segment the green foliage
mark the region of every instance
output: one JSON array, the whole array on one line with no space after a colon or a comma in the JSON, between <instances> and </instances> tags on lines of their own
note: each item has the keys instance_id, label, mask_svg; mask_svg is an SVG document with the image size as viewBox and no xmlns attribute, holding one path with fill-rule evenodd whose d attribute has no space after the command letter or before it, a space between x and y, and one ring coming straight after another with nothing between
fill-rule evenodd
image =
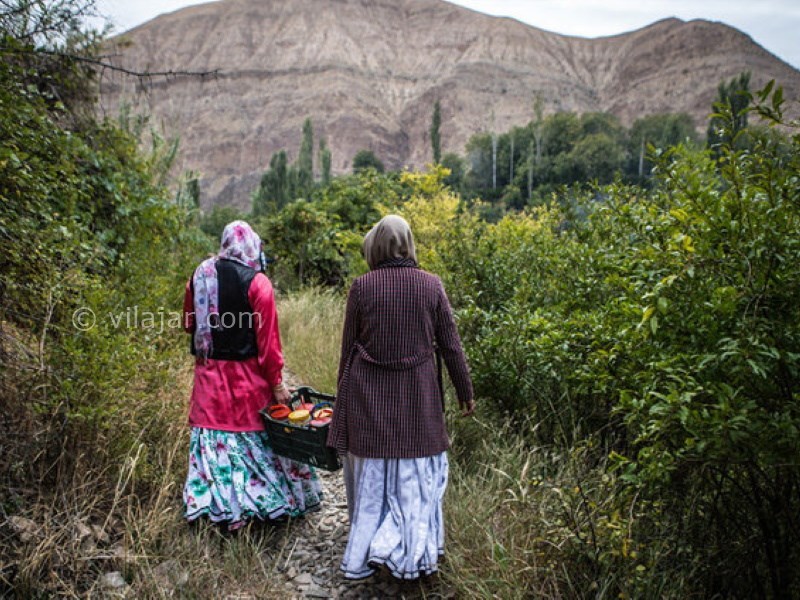
<instances>
[{"instance_id":1,"label":"green foliage","mask_svg":"<svg viewBox=\"0 0 800 600\"><path fill-rule=\"evenodd\" d=\"M383 164L371 150L364 149L357 152L352 161L352 170L353 174L357 174L369 169L373 169L378 173L382 173L386 170Z\"/></svg>"},{"instance_id":2,"label":"green foliage","mask_svg":"<svg viewBox=\"0 0 800 600\"><path fill-rule=\"evenodd\" d=\"M684 113L668 114L651 115L637 119L632 125L629 131L627 148L628 156L628 165L625 171L631 176L636 176L640 181L651 175L654 165L650 158L649 154L682 144L691 145L697 142L697 135L690 115Z\"/></svg>"},{"instance_id":3,"label":"green foliage","mask_svg":"<svg viewBox=\"0 0 800 600\"><path fill-rule=\"evenodd\" d=\"M292 196L293 190L290 185L286 151L280 151L272 156L269 169L262 177L258 190L254 193L252 212L254 216L262 216L281 209L289 200Z\"/></svg>"},{"instance_id":4,"label":"green foliage","mask_svg":"<svg viewBox=\"0 0 800 600\"><path fill-rule=\"evenodd\" d=\"M298 183L298 193L292 197L298 197L306 195L311 189L314 183L313 166L313 128L310 118L306 118L303 124L302 135L302 139L297 161Z\"/></svg>"},{"instance_id":5,"label":"green foliage","mask_svg":"<svg viewBox=\"0 0 800 600\"><path fill-rule=\"evenodd\" d=\"M582 597L793 597L799 594L800 414L800 222L800 134L783 135L779 127L742 129L744 110L731 101L733 82L715 117L719 140L714 154L672 142L688 137L688 120L675 115L637 121L629 135L608 115L551 115L497 137L497 164L491 164L492 136L478 136L469 142L471 173L458 176L459 158L447 155L427 173L382 173L370 168L308 188L295 200L310 169L275 155L254 202L255 224L277 262L273 276L282 289L314 282L339 288L367 268L359 253L363 233L387 211L404 214L414 228L421 265L441 275L458 317L480 404L477 420L450 422L454 438L448 528L450 558L443 576L463 595ZM46 495L71 490L48 504L62 506L90 481L97 500L86 510L127 515L138 527L125 542L138 553L173 550L161 524L172 518L178 472L174 425L183 410L172 389L186 376L185 337L169 312L180 307L185 281L233 213L216 209L197 223L196 201L173 200L163 187L177 144L146 133L146 119L123 117L121 124L73 118L59 98L72 85L84 90L88 79L64 74L53 94L27 61L2 60L0 72L0 407L34 434L7 446L0 460L4 511L20 510L20 491L39 484ZM281 300L288 355L305 377L331 386L342 298L315 290ZM18 576L24 590L49 595L88 594L100 567L78 566L86 587L64 590L64 565L44 543L33 546ZM747 110L785 128L782 91L771 83ZM647 138L652 179L647 190L629 185L632 156ZM462 181L472 197L495 168L499 179L493 205L473 200L470 210L452 191ZM84 332L73 319L77 308L91 309L98 320ZM548 199L547 205L503 215L505 207L521 208L531 197ZM575 178L614 183L581 192ZM36 45L5 37L3 46L30 49ZM135 514L157 515L140 530ZM243 550L255 563L261 549Z\"/></svg>"},{"instance_id":6,"label":"green foliage","mask_svg":"<svg viewBox=\"0 0 800 600\"><path fill-rule=\"evenodd\" d=\"M624 151L622 145L611 136L605 133L591 133L581 139L566 156L564 161L555 162L556 178L558 182L565 183L572 181L592 181L602 184L610 183L613 179L615 174L621 170L624 159Z\"/></svg>"},{"instance_id":7,"label":"green foliage","mask_svg":"<svg viewBox=\"0 0 800 600\"><path fill-rule=\"evenodd\" d=\"M203 215L199 223L200 230L208 236L215 242L219 242L223 231L226 225L231 222L240 219L244 219L245 215L233 207L225 206L216 206L208 213Z\"/></svg>"},{"instance_id":8,"label":"green foliage","mask_svg":"<svg viewBox=\"0 0 800 600\"><path fill-rule=\"evenodd\" d=\"M544 140L544 154L551 156L569 153L580 138L581 136L581 130L580 117L572 113L560 112L547 117L542 125L543 131L542 135Z\"/></svg>"},{"instance_id":9,"label":"green foliage","mask_svg":"<svg viewBox=\"0 0 800 600\"><path fill-rule=\"evenodd\" d=\"M691 598L693 591L691 574L673 566L670 539L646 535L652 528L669 529L658 506L643 503L608 472L605 462L595 460L592 438L568 450L526 444L526 433L536 426L532 419L523 423L497 422L488 405L474 420L448 419L452 438L450 479L446 498L448 557L442 576L465 597L540 598Z\"/></svg>"},{"instance_id":10,"label":"green foliage","mask_svg":"<svg viewBox=\"0 0 800 600\"><path fill-rule=\"evenodd\" d=\"M464 180L463 193L470 198L478 196L497 205L501 216L504 209L519 210L530 204L535 204L535 198L546 197L562 185L580 185L590 182L609 183L619 174L623 172L627 158L627 133L614 116L603 113L587 113L580 116L570 113L558 113L542 118L541 106L537 104L537 118L524 127L516 127L496 138L497 152L494 158L492 134L485 133L472 136L466 147L469 169Z\"/></svg>"},{"instance_id":11,"label":"green foliage","mask_svg":"<svg viewBox=\"0 0 800 600\"><path fill-rule=\"evenodd\" d=\"M252 214L256 217L268 215L280 210L289 202L296 199L310 197L315 188L313 168L313 129L311 121L308 117L304 122L300 149L297 162L289 166L286 151L282 150L272 155L269 169L263 174L259 186L252 195ZM319 153L319 160L323 170L322 175L323 181L330 181L331 154L324 140L320 140Z\"/></svg>"},{"instance_id":12,"label":"green foliage","mask_svg":"<svg viewBox=\"0 0 800 600\"><path fill-rule=\"evenodd\" d=\"M212 531L190 536L174 508L186 454L185 401L190 385L185 335L181 330L180 310L186 280L205 251L213 247L195 225L197 207L190 183L173 199L163 184L178 146L145 132L146 119L123 118L121 123L95 120L89 113L77 116L79 92L88 89L82 74L58 69L57 76L33 69L37 54L9 59L9 40L4 34L0 70L0 368L0 434L5 441L0 458L0 506L5 516L32 518L38 526L31 542L4 543L0 552L3 591L23 597L75 597L96 594L98 576L112 568L124 571L134 595L149 597L161 593L151 571L167 554L190 566L192 583L181 588L191 595L218 585L221 578L234 576L238 591L262 561L264 542L246 535L228 545L237 553L222 572L224 548L213 561L194 561L217 536ZM15 14L43 27L43 36L58 35L63 21L72 22L78 2L16 2L3 4L0 20L5 31L9 8L25 8ZM275 596L276 590L262 578L246 584L263 596ZM100 533L96 538L75 534L77 525L86 528L89 523ZM126 549L126 559L110 558L111 546ZM41 52L32 42L24 51Z\"/></svg>"},{"instance_id":13,"label":"green foliage","mask_svg":"<svg viewBox=\"0 0 800 600\"><path fill-rule=\"evenodd\" d=\"M466 153L466 161L469 167L467 175L466 185L468 189L480 190L486 195L491 188L492 184L492 139L490 134L486 133L473 135L469 140L465 149Z\"/></svg>"},{"instance_id":14,"label":"green foliage","mask_svg":"<svg viewBox=\"0 0 800 600\"><path fill-rule=\"evenodd\" d=\"M338 277L343 259L340 244L340 237L333 218L316 203L300 199L288 204L280 211L263 220L255 220L254 225L261 235L267 252L277 260L275 276L276 283L283 287L313 283L332 285L342 283Z\"/></svg>"},{"instance_id":15,"label":"green foliage","mask_svg":"<svg viewBox=\"0 0 800 600\"><path fill-rule=\"evenodd\" d=\"M707 144L718 157L721 152L720 145L731 145L747 127L748 121L748 109L751 99L749 87L751 76L750 72L743 72L737 77L733 78L728 82L721 82L718 87L718 94L713 106L714 111L709 122L707 133ZM725 114L730 115L730 119L726 121ZM740 142L735 143L741 148Z\"/></svg>"},{"instance_id":16,"label":"green foliage","mask_svg":"<svg viewBox=\"0 0 800 600\"><path fill-rule=\"evenodd\" d=\"M114 498L113 487L133 446L145 448L134 474L142 492L153 479L159 457L145 449L157 446L170 424L157 397L167 381L173 381L184 352L179 325L168 314L179 306L189 267L202 252L202 238L191 226L190 212L171 201L169 192L159 184L170 155L169 144L155 140L148 155L139 152L139 139L113 122L65 118L66 110L30 82L27 66L0 60L0 313L3 362L0 405L4 414L13 414L24 435L2 454L2 506L11 506L13 490L37 488L45 505L64 489L75 492L74 481L92 481L93 505L107 510ZM53 548L43 546L35 562L20 575L23 586L43 590L47 580L57 580L64 563L51 562ZM9 336L35 340L35 355L18 343L6 345ZM31 509L29 491L24 507ZM6 422L2 434L9 435Z\"/></svg>"},{"instance_id":17,"label":"green foliage","mask_svg":"<svg viewBox=\"0 0 800 600\"><path fill-rule=\"evenodd\" d=\"M437 99L435 103L431 122L430 135L432 151L433 163L437 164L441 162L441 108L440 103Z\"/></svg>"},{"instance_id":18,"label":"green foliage","mask_svg":"<svg viewBox=\"0 0 800 600\"><path fill-rule=\"evenodd\" d=\"M384 214L386 206L396 206L411 194L413 189L396 174L379 174L372 168L357 175L335 178L326 186L318 187L309 200L298 200L264 218L254 220L254 225L261 234L268 252L278 259L272 273L279 286L286 288L309 285L325 285L340 286L354 274L362 272L365 266L360 249L360 236Z\"/></svg>"},{"instance_id":19,"label":"green foliage","mask_svg":"<svg viewBox=\"0 0 800 600\"><path fill-rule=\"evenodd\" d=\"M321 175L320 182L322 186L327 186L331 181L331 168L332 158L331 153L324 138L321 138L319 144L319 162L321 170Z\"/></svg>"},{"instance_id":20,"label":"green foliage","mask_svg":"<svg viewBox=\"0 0 800 600\"><path fill-rule=\"evenodd\" d=\"M96 95L94 85L96 75L92 63L98 52L100 36L96 31L86 27L86 19L95 14L95 0L11 0L0 4L0 55L5 62L16 67L18 80L36 89L41 99L51 108L61 110L61 121L83 122L92 120L91 114Z\"/></svg>"},{"instance_id":21,"label":"green foliage","mask_svg":"<svg viewBox=\"0 0 800 600\"><path fill-rule=\"evenodd\" d=\"M611 457L615 475L651 508L658 507L664 517L640 535L668 536L674 546L672 561L685 573L693 573L694 585L722 595L791 596L798 586L797 521L789 507L798 502L800 429L797 391L800 372L800 268L798 170L800 135L789 140L751 127L748 151L723 142L719 161L696 149L677 147L655 158L655 187L648 193L619 183L527 215L508 216L493 226L465 220L449 226L439 253L450 295L456 304L478 394L520 422L531 416L538 426L527 434L537 443L567 448L590 434ZM757 111L780 120L781 98L762 93ZM722 107L720 117L727 136L736 126L736 113Z\"/></svg>"},{"instance_id":22,"label":"green foliage","mask_svg":"<svg viewBox=\"0 0 800 600\"><path fill-rule=\"evenodd\" d=\"M465 175L465 168L464 161L455 153L450 152L443 155L441 161L441 165L449 171L444 181L446 185L459 194L463 187Z\"/></svg>"},{"instance_id":23,"label":"green foliage","mask_svg":"<svg viewBox=\"0 0 800 600\"><path fill-rule=\"evenodd\" d=\"M797 505L800 482L796 460L800 427L796 388L800 371L798 206L800 138L750 126L750 151L723 144L720 162L691 144L669 148L670 140L691 138L685 117L667 116L641 121L635 131L652 139L653 182L646 191L620 181L587 192L558 190L549 206L505 216L490 224L477 216L492 206L475 202L470 210L445 188L447 169L385 177L375 173L336 180L280 218L304 217L290 228L313 224L295 239L279 229L269 236L305 253L305 272L329 273L309 280L342 282L365 269L358 256L360 236L385 210L400 212L413 224L421 265L441 275L456 310L484 420L507 415L509 431L473 432L455 425L453 477L457 500L451 500L454 569L446 575L458 589L508 595L535 588L544 594L644 597L705 595L787 597L798 590L797 522L790 507ZM566 171L596 164L622 169L618 148L626 143L624 134L603 116L557 116L548 133L561 132L559 160L549 163ZM781 93L766 91L754 110L780 123ZM545 135L513 131L515 148L547 147ZM499 137L499 160L511 160L511 137ZM503 190L508 206L520 198L512 185ZM722 125L733 127L734 114L721 110ZM472 150L485 149L492 137L483 135ZM329 258L328 264L311 265L310 254Z\"/></svg>"}]
</instances>

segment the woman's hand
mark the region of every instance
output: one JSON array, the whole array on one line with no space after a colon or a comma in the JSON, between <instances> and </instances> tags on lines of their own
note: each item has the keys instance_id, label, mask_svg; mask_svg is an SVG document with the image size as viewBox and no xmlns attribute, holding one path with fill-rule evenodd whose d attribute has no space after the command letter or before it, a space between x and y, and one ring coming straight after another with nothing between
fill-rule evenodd
<instances>
[{"instance_id":1,"label":"woman's hand","mask_svg":"<svg viewBox=\"0 0 800 600\"><path fill-rule=\"evenodd\" d=\"M474 413L475 407L475 399L471 398L465 402L459 401L459 406L462 410L462 416L467 417L465 416L470 416Z\"/></svg>"},{"instance_id":2,"label":"woman's hand","mask_svg":"<svg viewBox=\"0 0 800 600\"><path fill-rule=\"evenodd\" d=\"M279 404L288 404L291 398L291 395L289 390L284 383L280 383L272 389L273 397L275 402Z\"/></svg>"}]
</instances>

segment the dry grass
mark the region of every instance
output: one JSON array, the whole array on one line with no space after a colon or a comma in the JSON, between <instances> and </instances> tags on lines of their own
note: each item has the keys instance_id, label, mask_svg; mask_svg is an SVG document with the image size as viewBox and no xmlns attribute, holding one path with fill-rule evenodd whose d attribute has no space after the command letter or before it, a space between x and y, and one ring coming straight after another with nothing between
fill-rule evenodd
<instances>
[{"instance_id":1,"label":"dry grass","mask_svg":"<svg viewBox=\"0 0 800 600\"><path fill-rule=\"evenodd\" d=\"M285 562L294 535L290 527L251 526L231 537L204 522L189 527L182 516L181 490L186 471L188 432L185 421L192 371L185 353L176 352L169 361L162 388L148 393L135 386L121 386L125 401L106 430L87 429L30 409L22 402L0 432L6 489L0 491L0 596L35 597L102 597L110 594L102 585L103 574L119 571L126 581L125 597L285 597L285 590L276 589L276 569ZM635 544L630 525L643 518L634 497L627 505L602 465L593 465L580 449L558 453L526 444L519 430L494 424L491 416L479 414L475 419L450 418L453 447L451 451L451 479L446 501L447 555L442 567L442 581L460 598L566 598L675 597L647 577L656 560L645 563L635 556L646 552ZM325 392L334 390L344 307L343 296L311 289L278 300L287 364L303 382ZM33 370L35 357L5 350L6 369ZM5 378L1 400L7 404L9 387Z\"/></svg>"},{"instance_id":2,"label":"dry grass","mask_svg":"<svg viewBox=\"0 0 800 600\"><path fill-rule=\"evenodd\" d=\"M120 385L119 410L109 417L108 427L98 429L67 418L58 405L42 413L34 387L25 396L19 385L19 372L32 372L37 367L29 353L12 350L5 344L1 402L15 407L13 418L0 420L4 488L0 492L0 597L38 598L53 597L116 597L137 598L195 597L283 597L273 575L292 538L289 524L279 527L252 525L232 536L204 522L189 527L183 518L181 494L188 453L187 403L192 379L190 361L183 351L159 356L159 365L140 365L145 369L163 369L163 386L149 392L137 384ZM103 586L104 574L119 572L127 585L116 592Z\"/></svg>"},{"instance_id":3,"label":"dry grass","mask_svg":"<svg viewBox=\"0 0 800 600\"><path fill-rule=\"evenodd\" d=\"M685 597L686 583L679 573L669 575L670 549L655 539L648 548L641 543L638 524L653 517L637 496L630 497L588 444L567 451L536 447L525 441L525 430L535 425L514 426L498 424L481 415L471 420L451 419L452 441L450 479L445 508L449 556L443 574L448 583L466 597L495 598L589 598L596 599Z\"/></svg>"},{"instance_id":4,"label":"dry grass","mask_svg":"<svg viewBox=\"0 0 800 600\"><path fill-rule=\"evenodd\" d=\"M345 300L340 293L309 289L278 299L278 310L282 340L287 366L302 383L309 385L323 393L335 393L345 306Z\"/></svg>"},{"instance_id":5,"label":"dry grass","mask_svg":"<svg viewBox=\"0 0 800 600\"><path fill-rule=\"evenodd\" d=\"M192 597L281 597L283 592L274 585L276 569L288 552L291 539L290 524L278 527L254 524L232 536L204 521L189 526L182 516L181 481L184 476L187 432L182 423L172 427L161 448L150 449L151 458L158 458L163 468L159 481L137 482L137 474L148 450L141 445L130 450L113 483L109 481L110 467L102 472L89 456L81 459L75 467L72 483L55 492L44 490L19 514L30 520L31 528L23 533L13 527L10 521L4 522L3 581L0 590L21 597L102 597L115 595L102 582L103 574L120 572L127 584L121 596L132 598Z\"/></svg>"}]
</instances>

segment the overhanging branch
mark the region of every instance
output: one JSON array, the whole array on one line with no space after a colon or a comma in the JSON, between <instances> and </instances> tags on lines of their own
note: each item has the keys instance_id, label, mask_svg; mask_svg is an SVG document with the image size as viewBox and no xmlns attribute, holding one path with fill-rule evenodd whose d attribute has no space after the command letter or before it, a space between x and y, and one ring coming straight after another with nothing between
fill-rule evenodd
<instances>
[{"instance_id":1,"label":"overhanging branch","mask_svg":"<svg viewBox=\"0 0 800 600\"><path fill-rule=\"evenodd\" d=\"M219 69L208 71L171 70L161 71L139 71L114 64L98 58L62 52L54 50L0 47L0 53L11 54L44 55L78 62L94 66L104 70L110 70L141 79L150 79L156 77L172 78L179 77L198 77L202 79L209 77L217 77Z\"/></svg>"}]
</instances>

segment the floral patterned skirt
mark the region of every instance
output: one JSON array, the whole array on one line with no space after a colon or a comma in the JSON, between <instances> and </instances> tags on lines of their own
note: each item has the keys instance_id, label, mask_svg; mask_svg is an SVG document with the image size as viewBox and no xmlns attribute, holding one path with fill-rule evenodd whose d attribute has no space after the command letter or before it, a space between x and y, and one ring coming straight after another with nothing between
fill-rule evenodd
<instances>
[{"instance_id":1,"label":"floral patterned skirt","mask_svg":"<svg viewBox=\"0 0 800 600\"><path fill-rule=\"evenodd\" d=\"M191 431L188 475L183 493L186 517L190 522L205 514L214 522L227 522L229 529L236 529L253 517L263 520L276 519L285 516L296 517L310 511L318 510L322 497L320 482L312 467L273 454L266 432L260 431L235 433L195 427Z\"/></svg>"}]
</instances>

